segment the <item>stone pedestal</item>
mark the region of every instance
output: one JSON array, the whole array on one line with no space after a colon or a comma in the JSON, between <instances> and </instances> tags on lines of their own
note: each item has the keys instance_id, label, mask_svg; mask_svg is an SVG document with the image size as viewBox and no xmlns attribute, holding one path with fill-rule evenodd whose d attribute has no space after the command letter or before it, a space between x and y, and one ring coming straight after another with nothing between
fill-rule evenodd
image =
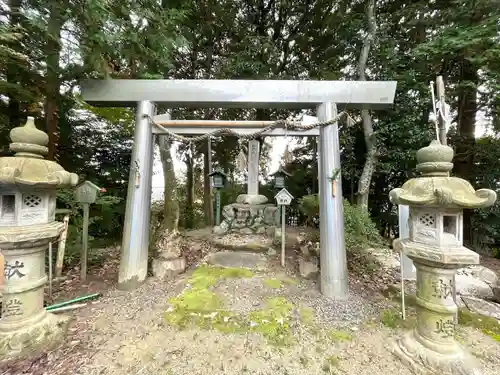
<instances>
[{"instance_id":1,"label":"stone pedestal","mask_svg":"<svg viewBox=\"0 0 500 375\"><path fill-rule=\"evenodd\" d=\"M169 259L161 256L152 260L152 268L154 276L159 278L163 280L167 280L171 279L180 274L184 272L186 268L186 261L184 257L173 258Z\"/></svg>"},{"instance_id":2,"label":"stone pedestal","mask_svg":"<svg viewBox=\"0 0 500 375\"><path fill-rule=\"evenodd\" d=\"M26 227L0 227L0 246L5 259L2 307L2 313L0 321L0 358L4 361L8 361L41 349L46 349L56 344L65 332L68 319L48 313L43 306L44 298L44 287L47 281L47 276L45 272L45 252L50 241L54 241L63 229L64 224L57 222Z\"/></svg>"},{"instance_id":3,"label":"stone pedestal","mask_svg":"<svg viewBox=\"0 0 500 375\"><path fill-rule=\"evenodd\" d=\"M276 216L277 207L269 204L251 204L235 203L224 206L223 211L223 220L219 226L214 227L214 234L221 235L228 233L253 234L266 234L272 236L274 236L277 227Z\"/></svg>"},{"instance_id":4,"label":"stone pedestal","mask_svg":"<svg viewBox=\"0 0 500 375\"><path fill-rule=\"evenodd\" d=\"M475 359L468 354L461 348L457 345L455 349L449 353L444 353L430 349L427 345L420 342L421 337L416 334L416 331L411 331L404 335L397 343L393 351L396 356L404 363L413 370L414 374L435 374L443 375L447 374L466 375L479 375L482 373L479 369Z\"/></svg>"},{"instance_id":5,"label":"stone pedestal","mask_svg":"<svg viewBox=\"0 0 500 375\"><path fill-rule=\"evenodd\" d=\"M177 231L171 232L166 230L159 235L155 242L155 247L158 255L152 262L152 267L153 275L163 280L168 280L185 271L186 267L186 260L182 253L183 238Z\"/></svg>"},{"instance_id":6,"label":"stone pedestal","mask_svg":"<svg viewBox=\"0 0 500 375\"><path fill-rule=\"evenodd\" d=\"M414 370L417 374L436 371L440 374L480 374L476 361L459 344L455 339L455 327L454 318L457 311L457 307L453 299L453 277L460 264L445 264L422 259L410 256L416 268L417 284L416 296L417 310L417 326L413 331L409 332L396 342L393 353ZM471 251L467 254L461 251L460 259L472 264L478 262L479 258L477 254ZM417 249L408 252L412 254ZM426 250L421 250L420 256ZM453 256L453 251L448 255Z\"/></svg>"}]
</instances>

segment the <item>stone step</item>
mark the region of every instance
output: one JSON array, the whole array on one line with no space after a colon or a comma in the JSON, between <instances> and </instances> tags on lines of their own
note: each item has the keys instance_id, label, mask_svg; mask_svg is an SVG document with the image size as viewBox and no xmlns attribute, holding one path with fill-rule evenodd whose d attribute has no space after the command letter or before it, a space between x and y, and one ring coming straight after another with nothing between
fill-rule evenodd
<instances>
[{"instance_id":1,"label":"stone step","mask_svg":"<svg viewBox=\"0 0 500 375\"><path fill-rule=\"evenodd\" d=\"M214 266L228 268L244 268L256 271L264 271L267 267L267 258L263 255L250 252L243 252L225 251L211 254L207 257L206 262Z\"/></svg>"},{"instance_id":2,"label":"stone step","mask_svg":"<svg viewBox=\"0 0 500 375\"><path fill-rule=\"evenodd\" d=\"M253 235L231 234L227 234L220 237L213 237L209 240L214 246L220 249L236 251L250 252L257 253L268 253L269 248L273 247L273 239L263 235Z\"/></svg>"}]
</instances>

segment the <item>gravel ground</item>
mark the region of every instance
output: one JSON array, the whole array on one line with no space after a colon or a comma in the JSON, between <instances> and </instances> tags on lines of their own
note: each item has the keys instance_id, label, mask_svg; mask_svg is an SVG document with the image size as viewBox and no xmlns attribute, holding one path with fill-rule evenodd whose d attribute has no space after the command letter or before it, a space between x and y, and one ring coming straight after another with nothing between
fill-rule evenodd
<instances>
[{"instance_id":1,"label":"gravel ground","mask_svg":"<svg viewBox=\"0 0 500 375\"><path fill-rule=\"evenodd\" d=\"M65 346L39 359L46 364L41 372L11 369L3 374L98 375L165 375L266 374L301 375L334 374L371 375L375 374L410 375L410 371L389 353L392 342L401 332L385 328L377 322L380 310L387 307L383 301L375 302L363 295L355 280L351 281L351 295L347 301L335 302L326 299L318 292L315 283L308 281L290 282L290 277L272 268L265 274L255 274L252 278L222 280L214 290L224 301L226 308L238 313L245 314L262 306L265 298L282 296L299 308L308 307L314 310L315 332L297 320L291 323L296 344L285 348L278 348L269 344L260 333L231 334L194 329L180 331L166 324L164 317L168 307L168 299L184 291L189 275L184 275L178 280L166 282L151 279L137 290L130 292L111 290L95 303L74 313L74 321ZM477 355L484 367L484 375L497 374L500 363L500 345L481 333L471 329L462 330L470 351ZM266 279L286 280L279 289L266 284ZM348 339L328 336L333 331L351 335Z\"/></svg>"}]
</instances>

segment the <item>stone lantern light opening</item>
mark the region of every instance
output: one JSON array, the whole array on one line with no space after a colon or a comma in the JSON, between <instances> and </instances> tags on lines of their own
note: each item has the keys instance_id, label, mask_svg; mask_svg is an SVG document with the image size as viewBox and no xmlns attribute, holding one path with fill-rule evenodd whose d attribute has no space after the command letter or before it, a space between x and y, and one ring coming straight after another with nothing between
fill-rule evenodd
<instances>
[{"instance_id":1,"label":"stone lantern light opening","mask_svg":"<svg viewBox=\"0 0 500 375\"><path fill-rule=\"evenodd\" d=\"M64 335L66 318L48 313L44 307L44 287L47 281L45 270L45 253L50 243L58 238L65 224L55 221L56 201L56 188L76 186L78 179L77 175L66 171L57 163L43 159L48 152L48 135L37 129L34 123L34 118L28 117L26 124L11 130L10 135L11 140L10 149L15 156L0 158L0 248L4 257L4 281L2 287L2 308L0 322L0 361L8 361L22 357L40 349L47 349Z\"/></svg>"}]
</instances>

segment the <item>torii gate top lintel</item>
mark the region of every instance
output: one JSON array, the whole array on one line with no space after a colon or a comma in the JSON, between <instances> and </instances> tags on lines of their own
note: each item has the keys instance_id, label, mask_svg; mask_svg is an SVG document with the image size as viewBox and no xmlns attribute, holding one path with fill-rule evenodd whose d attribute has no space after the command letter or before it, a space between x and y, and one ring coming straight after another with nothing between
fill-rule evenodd
<instances>
[{"instance_id":1,"label":"torii gate top lintel","mask_svg":"<svg viewBox=\"0 0 500 375\"><path fill-rule=\"evenodd\" d=\"M389 107L394 100L397 81L324 81L302 80L149 80L116 79L88 80L81 83L83 99L91 105L113 107L134 106L141 101L151 101L169 108L183 107L206 108L280 108L301 109L315 108L322 103L332 102L345 109L354 108L364 108L379 109Z\"/></svg>"}]
</instances>

